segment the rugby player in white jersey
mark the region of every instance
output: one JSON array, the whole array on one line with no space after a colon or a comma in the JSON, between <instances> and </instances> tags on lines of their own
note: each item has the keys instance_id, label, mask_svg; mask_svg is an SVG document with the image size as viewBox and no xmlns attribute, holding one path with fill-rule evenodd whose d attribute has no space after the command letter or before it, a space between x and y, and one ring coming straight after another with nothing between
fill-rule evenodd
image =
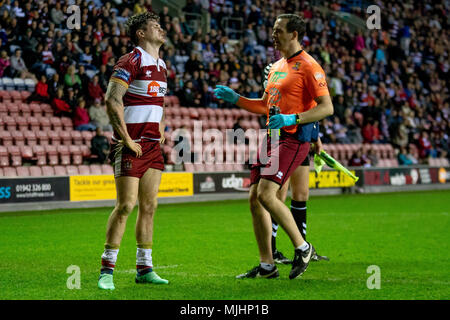
<instances>
[{"instance_id":1,"label":"rugby player in white jersey","mask_svg":"<svg viewBox=\"0 0 450 320\"><path fill-rule=\"evenodd\" d=\"M136 46L133 51L121 57L115 66L107 88L106 97L107 110L114 132L110 156L113 163L117 195L116 205L108 219L104 252L102 256L102 266L98 284L98 288L114 290L113 273L127 219L138 201L138 212L135 231L137 244L136 263L137 272L135 279L136 283L168 284L168 280L162 279L153 271L152 251L153 237L153 219L157 204L157 195L164 163L160 147L164 136L163 112L164 98L167 88L167 74L165 62L159 58L159 48L165 43L166 35L159 23L159 16L149 11L131 17L127 22L127 34Z\"/></svg>"}]
</instances>

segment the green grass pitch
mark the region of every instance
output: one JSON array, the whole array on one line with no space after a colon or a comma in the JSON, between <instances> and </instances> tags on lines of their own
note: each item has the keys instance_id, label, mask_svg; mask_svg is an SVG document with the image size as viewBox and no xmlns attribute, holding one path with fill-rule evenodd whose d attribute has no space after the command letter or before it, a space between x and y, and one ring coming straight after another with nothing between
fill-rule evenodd
<instances>
[{"instance_id":1,"label":"green grass pitch","mask_svg":"<svg viewBox=\"0 0 450 320\"><path fill-rule=\"evenodd\" d=\"M236 280L235 276L258 264L258 256L247 201L241 200L201 203L160 205L155 216L155 230L153 256L156 271L171 282L168 286L138 285L134 284L136 254L134 232L136 209L129 218L114 274L116 289L112 292L101 291L97 285L106 224L111 208L54 210L41 212L0 213L0 299L146 299L150 300L185 299L193 300L212 299L266 299L270 300L323 299L450 299L450 235L449 231L450 191L423 192L312 197L308 203L308 240L314 244L319 254L330 256L331 261L312 262L306 273L298 279L288 280L290 266L279 266L280 278L271 280L263 279ZM81 271L81 289L68 289L66 283L69 275L66 271L69 265L78 265ZM380 267L381 289L367 289L367 269L372 264ZM280 228L277 247L291 258L294 251L286 235Z\"/></svg>"}]
</instances>

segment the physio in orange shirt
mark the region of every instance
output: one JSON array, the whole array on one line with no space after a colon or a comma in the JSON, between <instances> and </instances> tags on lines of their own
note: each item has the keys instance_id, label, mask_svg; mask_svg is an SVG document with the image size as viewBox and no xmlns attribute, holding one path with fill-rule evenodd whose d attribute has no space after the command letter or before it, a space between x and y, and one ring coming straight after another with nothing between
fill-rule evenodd
<instances>
[{"instance_id":1,"label":"physio in orange shirt","mask_svg":"<svg viewBox=\"0 0 450 320\"><path fill-rule=\"evenodd\" d=\"M292 14L285 14L277 17L273 29L273 36L275 47L284 57L276 62L270 71L266 91L261 99L248 99L240 96L231 89L223 86L217 86L215 90L216 96L254 113L269 114L270 107L277 106L282 113L270 117L269 128L274 129L282 129L279 143L268 151L269 161L268 165L258 164L252 167L251 173L250 204L252 214L254 230L260 253L260 264L246 273L239 275L238 278L251 278L258 277L273 278L279 276L271 251L271 216L277 221L286 232L294 246L294 258L289 278L293 279L304 273L315 252L314 247L303 238L288 207L277 198L277 192L295 170L304 161L308 154L310 145L309 141L303 141L299 140L300 125L315 122L333 114L333 106L326 86L325 75L322 69L313 58L303 51L300 42L305 32L305 21L300 16ZM273 163L278 164L277 170L268 170Z\"/></svg>"}]
</instances>

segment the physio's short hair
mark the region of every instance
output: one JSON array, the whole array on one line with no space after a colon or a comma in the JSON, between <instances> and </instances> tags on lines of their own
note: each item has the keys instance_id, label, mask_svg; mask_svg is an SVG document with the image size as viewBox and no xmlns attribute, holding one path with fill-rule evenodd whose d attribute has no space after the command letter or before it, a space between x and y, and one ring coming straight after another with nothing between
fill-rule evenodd
<instances>
[{"instance_id":1,"label":"physio's short hair","mask_svg":"<svg viewBox=\"0 0 450 320\"><path fill-rule=\"evenodd\" d=\"M145 12L140 14L134 15L127 20L126 25L126 30L128 35L131 39L132 42L136 45L138 45L138 38L136 35L137 30L144 29L145 29L146 26L149 20L152 20L159 23L160 19L158 15L152 12Z\"/></svg>"},{"instance_id":2,"label":"physio's short hair","mask_svg":"<svg viewBox=\"0 0 450 320\"><path fill-rule=\"evenodd\" d=\"M287 21L286 28L287 32L291 33L295 31L297 31L298 35L298 41L301 43L305 34L306 30L306 25L305 21L301 16L294 14L282 14L278 16L277 15L277 19L286 19Z\"/></svg>"}]
</instances>

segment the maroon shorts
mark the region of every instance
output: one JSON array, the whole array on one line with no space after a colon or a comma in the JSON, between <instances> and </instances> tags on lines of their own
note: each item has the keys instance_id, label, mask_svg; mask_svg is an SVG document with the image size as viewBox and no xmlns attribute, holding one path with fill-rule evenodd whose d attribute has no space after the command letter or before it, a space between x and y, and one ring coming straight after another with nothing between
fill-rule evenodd
<instances>
[{"instance_id":1,"label":"maroon shorts","mask_svg":"<svg viewBox=\"0 0 450 320\"><path fill-rule=\"evenodd\" d=\"M142 149L142 156L139 158L136 157L134 152L124 146L121 150L117 150L117 144L112 144L109 157L113 165L115 178L123 176L129 176L141 178L149 168L160 170L164 170L164 159L160 147L159 141L148 140L144 140L140 142Z\"/></svg>"},{"instance_id":2,"label":"maroon shorts","mask_svg":"<svg viewBox=\"0 0 450 320\"><path fill-rule=\"evenodd\" d=\"M251 184L256 184L262 178L272 181L282 186L292 174L298 166L303 165L306 158L308 157L310 146L310 142L303 143L298 140L294 135L282 134L280 138L279 143L271 148L270 139L268 139L267 156L268 161L262 162L262 158L261 154L262 148L265 148L264 144L260 147L257 164L251 166L251 172L250 176L251 180Z\"/></svg>"}]
</instances>

